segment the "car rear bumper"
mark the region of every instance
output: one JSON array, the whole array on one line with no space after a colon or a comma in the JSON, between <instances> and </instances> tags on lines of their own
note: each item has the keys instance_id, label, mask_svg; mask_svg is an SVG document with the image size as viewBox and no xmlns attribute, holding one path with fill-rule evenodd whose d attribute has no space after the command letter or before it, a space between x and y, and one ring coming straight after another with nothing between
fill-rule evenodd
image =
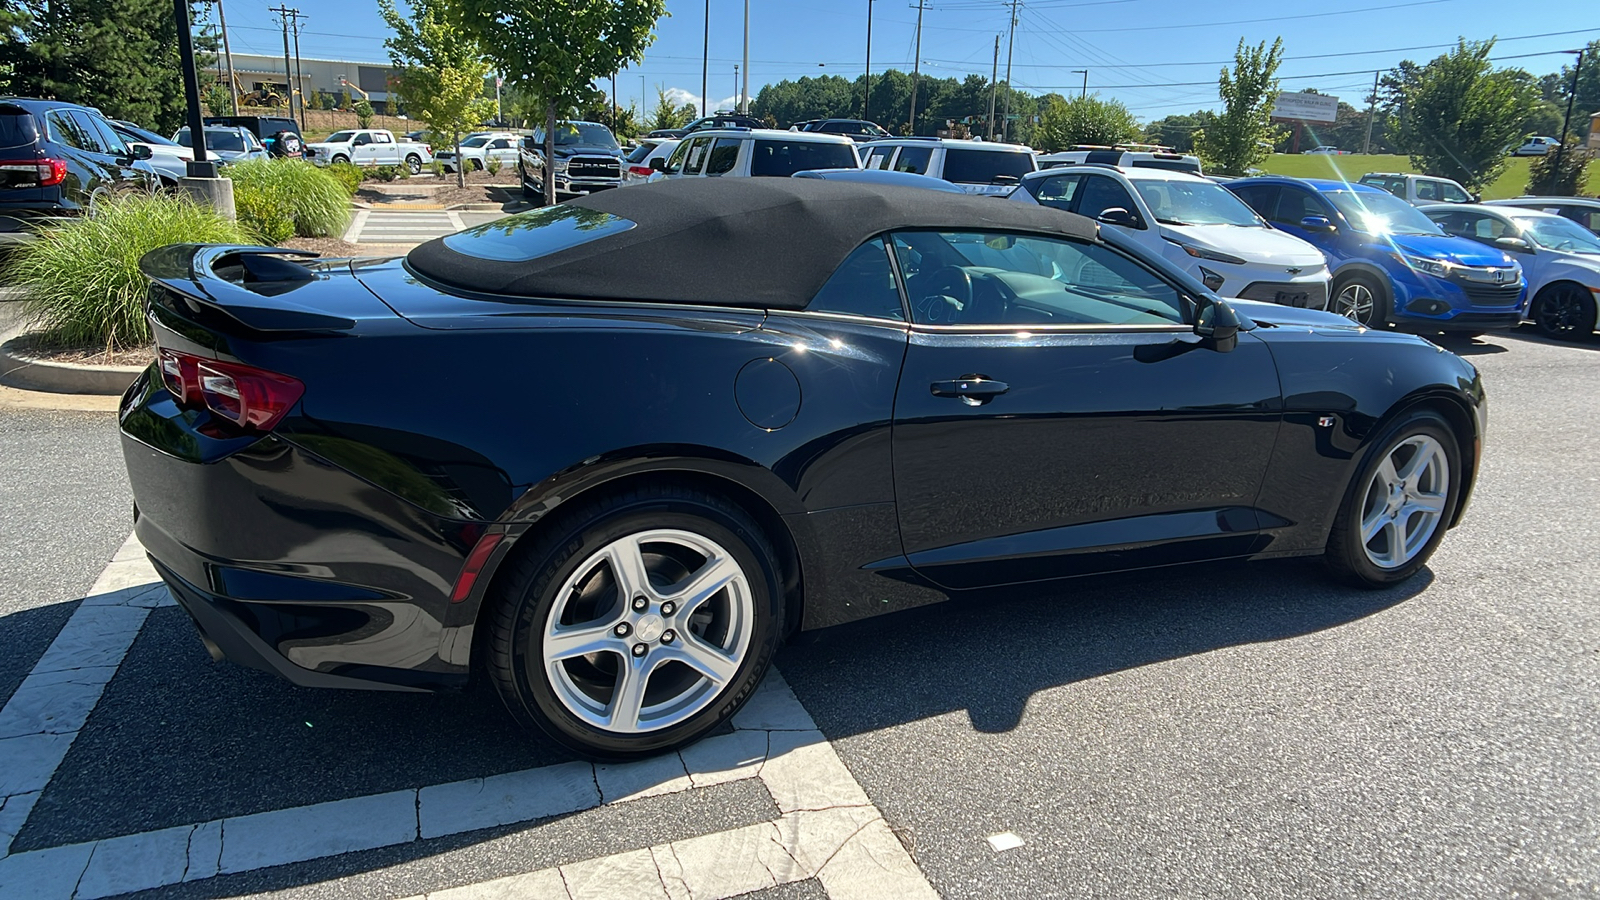
<instances>
[{"instance_id":1,"label":"car rear bumper","mask_svg":"<svg viewBox=\"0 0 1600 900\"><path fill-rule=\"evenodd\" d=\"M237 662L278 673L296 684L385 686L409 689L459 685L467 675L475 604L449 602L451 587L483 526L433 515L289 441L273 435L221 437L207 413L178 408L153 368L140 376L124 396L119 413L123 452L135 501L135 531L167 583L210 641Z\"/></svg>"}]
</instances>

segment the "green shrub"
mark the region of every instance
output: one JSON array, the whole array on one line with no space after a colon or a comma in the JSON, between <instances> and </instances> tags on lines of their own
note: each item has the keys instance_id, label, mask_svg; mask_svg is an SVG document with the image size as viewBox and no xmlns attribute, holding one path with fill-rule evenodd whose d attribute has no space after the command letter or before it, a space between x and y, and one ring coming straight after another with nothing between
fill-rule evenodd
<instances>
[{"instance_id":1,"label":"green shrub","mask_svg":"<svg viewBox=\"0 0 1600 900\"><path fill-rule=\"evenodd\" d=\"M1557 170L1557 152L1553 149L1547 151L1544 155L1533 160L1530 166L1526 193L1538 196L1577 196L1585 181L1586 171L1589 160L1581 141L1575 137L1569 137L1560 154L1560 166Z\"/></svg>"},{"instance_id":2,"label":"green shrub","mask_svg":"<svg viewBox=\"0 0 1600 900\"><path fill-rule=\"evenodd\" d=\"M384 165L366 170L366 179L383 182L391 182L398 179L405 179L411 177L409 172L404 166Z\"/></svg>"},{"instance_id":3,"label":"green shrub","mask_svg":"<svg viewBox=\"0 0 1600 900\"><path fill-rule=\"evenodd\" d=\"M429 164L432 174L438 177L443 177L444 173L444 166L442 162L436 159Z\"/></svg>"},{"instance_id":4,"label":"green shrub","mask_svg":"<svg viewBox=\"0 0 1600 900\"><path fill-rule=\"evenodd\" d=\"M348 163L338 163L327 167L325 171L339 181L349 194L353 196L360 188L363 177L363 172L359 167Z\"/></svg>"},{"instance_id":5,"label":"green shrub","mask_svg":"<svg viewBox=\"0 0 1600 900\"><path fill-rule=\"evenodd\" d=\"M352 108L357 117L360 129L368 129L371 127L373 118L375 114L374 109L368 100L363 99L356 102Z\"/></svg>"},{"instance_id":6,"label":"green shrub","mask_svg":"<svg viewBox=\"0 0 1600 900\"><path fill-rule=\"evenodd\" d=\"M56 346L89 349L118 349L147 345L152 339L142 306L149 284L138 269L138 260L149 251L175 243L244 243L250 240L238 225L180 195L131 196L102 202L94 216L42 231L37 241L18 247L4 267L4 280L21 291L24 315L43 328L46 343Z\"/></svg>"},{"instance_id":7,"label":"green shrub","mask_svg":"<svg viewBox=\"0 0 1600 900\"><path fill-rule=\"evenodd\" d=\"M501 170L503 163L501 159L496 157L492 157L487 160L486 167L487 173L492 177L497 175Z\"/></svg>"},{"instance_id":8,"label":"green shrub","mask_svg":"<svg viewBox=\"0 0 1600 900\"><path fill-rule=\"evenodd\" d=\"M235 210L240 225L257 243L275 246L295 236L295 211L283 194L270 191L248 191L240 190L235 193Z\"/></svg>"},{"instance_id":9,"label":"green shrub","mask_svg":"<svg viewBox=\"0 0 1600 900\"><path fill-rule=\"evenodd\" d=\"M292 234L304 237L339 236L348 224L351 216L350 195L339 178L306 161L290 159L259 159L228 166L223 170L234 182L235 201L242 221L246 219L245 210L250 209L250 223L265 240L279 233L278 227L267 228L277 211L287 210L292 222ZM288 235L269 242L274 243L286 239Z\"/></svg>"}]
</instances>

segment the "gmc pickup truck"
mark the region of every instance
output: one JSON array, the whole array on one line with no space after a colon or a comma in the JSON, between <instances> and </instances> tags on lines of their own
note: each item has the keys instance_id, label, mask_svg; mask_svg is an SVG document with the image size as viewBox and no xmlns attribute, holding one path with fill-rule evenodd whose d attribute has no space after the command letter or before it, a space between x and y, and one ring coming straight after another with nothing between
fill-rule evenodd
<instances>
[{"instance_id":1,"label":"gmc pickup truck","mask_svg":"<svg viewBox=\"0 0 1600 900\"><path fill-rule=\"evenodd\" d=\"M307 144L307 149L316 164L322 166L343 162L361 166L404 165L411 174L420 174L424 165L432 162L433 158L430 145L404 139L398 139L389 130L360 129L336 132L325 141Z\"/></svg>"}]
</instances>

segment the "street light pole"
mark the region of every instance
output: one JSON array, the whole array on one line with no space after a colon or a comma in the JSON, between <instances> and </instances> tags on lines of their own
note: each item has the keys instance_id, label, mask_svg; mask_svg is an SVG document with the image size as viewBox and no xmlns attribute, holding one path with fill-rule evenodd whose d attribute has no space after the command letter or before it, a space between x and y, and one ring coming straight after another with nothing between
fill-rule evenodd
<instances>
[{"instance_id":1,"label":"street light pole","mask_svg":"<svg viewBox=\"0 0 1600 900\"><path fill-rule=\"evenodd\" d=\"M706 0L705 11L702 80L702 89L701 116L705 117L707 113L707 105L709 58L709 36L710 0Z\"/></svg>"},{"instance_id":2,"label":"street light pole","mask_svg":"<svg viewBox=\"0 0 1600 900\"><path fill-rule=\"evenodd\" d=\"M229 100L229 114L234 115L238 114L237 104L238 100L237 92L238 84L235 74L222 0L217 0L217 6L225 59L227 68Z\"/></svg>"},{"instance_id":3,"label":"street light pole","mask_svg":"<svg viewBox=\"0 0 1600 900\"><path fill-rule=\"evenodd\" d=\"M198 81L192 42L190 14L188 0L174 0L174 10L179 52L187 109L187 121L190 132L193 160L187 164L188 177L215 178L217 173L215 164L208 161L201 109Z\"/></svg>"},{"instance_id":4,"label":"street light pole","mask_svg":"<svg viewBox=\"0 0 1600 900\"><path fill-rule=\"evenodd\" d=\"M1566 112L1563 122L1561 137L1556 150L1556 159L1553 171L1553 178L1560 178L1565 142L1568 136L1571 118L1584 56L1587 48L1574 51L1565 51L1571 53L1576 53L1576 60L1573 71Z\"/></svg>"},{"instance_id":5,"label":"street light pole","mask_svg":"<svg viewBox=\"0 0 1600 900\"><path fill-rule=\"evenodd\" d=\"M868 12L866 32L866 80L862 119L871 121L870 110L871 66L870 58L871 50L872 6L874 0L868 0Z\"/></svg>"},{"instance_id":6,"label":"street light pole","mask_svg":"<svg viewBox=\"0 0 1600 900\"><path fill-rule=\"evenodd\" d=\"M750 5L749 0L745 0L744 9L744 41L743 64L743 78L741 94L741 102L739 111L743 114L749 115L749 45L750 23Z\"/></svg>"}]
</instances>

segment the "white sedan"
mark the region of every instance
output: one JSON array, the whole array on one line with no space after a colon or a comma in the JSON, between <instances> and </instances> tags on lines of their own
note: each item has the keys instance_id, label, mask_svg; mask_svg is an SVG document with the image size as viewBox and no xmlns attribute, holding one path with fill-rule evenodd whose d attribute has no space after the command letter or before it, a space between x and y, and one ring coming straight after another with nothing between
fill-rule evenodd
<instances>
[{"instance_id":1,"label":"white sedan","mask_svg":"<svg viewBox=\"0 0 1600 900\"><path fill-rule=\"evenodd\" d=\"M641 184L660 179L660 173L652 166L652 160L660 160L664 164L681 141L674 139L646 139L641 142L639 147L629 154L624 163L622 186Z\"/></svg>"},{"instance_id":2,"label":"white sedan","mask_svg":"<svg viewBox=\"0 0 1600 900\"><path fill-rule=\"evenodd\" d=\"M1421 207L1421 211L1450 234L1465 237L1517 255L1527 280L1529 301L1526 316L1547 336L1563 339L1585 338L1594 330L1600 297L1600 237L1562 216L1530 209L1472 204L1443 204Z\"/></svg>"},{"instance_id":3,"label":"white sedan","mask_svg":"<svg viewBox=\"0 0 1600 900\"><path fill-rule=\"evenodd\" d=\"M472 134L461 142L461 160L468 172L486 169L490 160L498 160L502 169L515 166L517 160L519 135L512 133ZM446 172L455 172L459 166L454 149L445 149L435 154L434 158L439 161Z\"/></svg>"}]
</instances>

